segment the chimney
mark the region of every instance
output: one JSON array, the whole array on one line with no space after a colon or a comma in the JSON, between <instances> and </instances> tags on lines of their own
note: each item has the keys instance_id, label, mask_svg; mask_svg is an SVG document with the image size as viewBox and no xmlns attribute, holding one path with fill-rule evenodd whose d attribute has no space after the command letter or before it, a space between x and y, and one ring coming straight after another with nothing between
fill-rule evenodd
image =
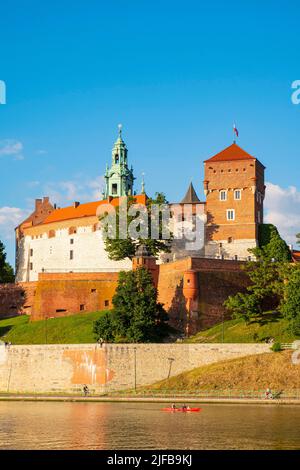
<instances>
[{"instance_id":1,"label":"chimney","mask_svg":"<svg viewBox=\"0 0 300 470\"><path fill-rule=\"evenodd\" d=\"M43 197L43 203L49 203L49 197Z\"/></svg>"},{"instance_id":2,"label":"chimney","mask_svg":"<svg viewBox=\"0 0 300 470\"><path fill-rule=\"evenodd\" d=\"M58 204L54 203L54 209L57 209L57 205Z\"/></svg>"},{"instance_id":3,"label":"chimney","mask_svg":"<svg viewBox=\"0 0 300 470\"><path fill-rule=\"evenodd\" d=\"M35 199L35 211L37 211L40 207L42 203L42 199Z\"/></svg>"},{"instance_id":4,"label":"chimney","mask_svg":"<svg viewBox=\"0 0 300 470\"><path fill-rule=\"evenodd\" d=\"M76 201L73 203L73 207L76 208L80 205L80 202Z\"/></svg>"}]
</instances>

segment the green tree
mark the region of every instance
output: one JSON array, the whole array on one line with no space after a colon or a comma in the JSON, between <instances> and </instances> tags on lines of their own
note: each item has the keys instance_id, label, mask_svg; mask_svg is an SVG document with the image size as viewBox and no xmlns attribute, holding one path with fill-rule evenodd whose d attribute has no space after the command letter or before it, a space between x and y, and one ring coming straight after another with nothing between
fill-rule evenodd
<instances>
[{"instance_id":1,"label":"green tree","mask_svg":"<svg viewBox=\"0 0 300 470\"><path fill-rule=\"evenodd\" d=\"M0 241L0 283L9 283L14 282L14 273L13 269L10 264L6 261L6 257L5 248L4 244Z\"/></svg>"},{"instance_id":2,"label":"green tree","mask_svg":"<svg viewBox=\"0 0 300 470\"><path fill-rule=\"evenodd\" d=\"M255 255L257 259L272 260L279 262L284 262L291 261L291 253L289 248L285 241L281 237L277 229L274 225L270 224L262 224L262 227L260 229L260 247L248 250Z\"/></svg>"},{"instance_id":3,"label":"green tree","mask_svg":"<svg viewBox=\"0 0 300 470\"><path fill-rule=\"evenodd\" d=\"M300 335L300 265L293 265L290 270L288 278L284 284L284 295L281 307L281 311L289 321L291 329L294 334Z\"/></svg>"},{"instance_id":4,"label":"green tree","mask_svg":"<svg viewBox=\"0 0 300 470\"><path fill-rule=\"evenodd\" d=\"M117 206L115 221L114 219L114 215L104 214L99 218L103 225L104 234L114 233L114 223L115 225L115 237L106 236L105 241L105 249L107 252L110 259L115 260L122 260L126 258L132 259L134 257L137 247L144 244L147 248L150 255L157 257L160 252L171 252L170 243L172 239L172 233L168 239L163 239L163 223L160 216L158 223L158 239L151 239L151 226L154 226L152 209L153 205L167 205L168 203L163 193L156 193L155 198L148 198L146 203L147 215L146 220L147 218L146 227L142 220L136 230L142 235L134 239L131 237L127 230L126 237L121 238L120 229L120 208ZM129 196L127 199L127 229L137 216L129 215L128 211L132 205L136 203L136 200L134 196ZM144 230L145 228L148 234L147 238L143 237Z\"/></svg>"},{"instance_id":5,"label":"green tree","mask_svg":"<svg viewBox=\"0 0 300 470\"><path fill-rule=\"evenodd\" d=\"M95 322L94 323L93 331L97 340L102 340L105 342L112 342L114 339L114 329L115 331L114 322L114 316L112 312L105 312L103 316L102 316Z\"/></svg>"},{"instance_id":6,"label":"green tree","mask_svg":"<svg viewBox=\"0 0 300 470\"><path fill-rule=\"evenodd\" d=\"M260 299L254 294L249 294L239 293L234 296L229 296L227 300L225 301L224 305L227 311L231 314L233 318L239 318L243 319L248 324L252 318L261 314Z\"/></svg>"},{"instance_id":7,"label":"green tree","mask_svg":"<svg viewBox=\"0 0 300 470\"><path fill-rule=\"evenodd\" d=\"M95 324L94 331L97 339L101 338L116 342L145 342L154 341L161 337L165 334L166 330L164 322L167 320L167 315L163 308L162 304L157 302L157 291L153 284L152 276L146 268L142 267L134 271L124 272L120 272L118 285L113 300L113 310L104 317L101 317Z\"/></svg>"},{"instance_id":8,"label":"green tree","mask_svg":"<svg viewBox=\"0 0 300 470\"><path fill-rule=\"evenodd\" d=\"M296 233L297 242L296 243L300 245L300 233L298 233L297 235Z\"/></svg>"},{"instance_id":9,"label":"green tree","mask_svg":"<svg viewBox=\"0 0 300 470\"><path fill-rule=\"evenodd\" d=\"M265 312L271 310L278 310L284 294L284 279L287 279L291 257L290 251L286 243L280 236L275 226L267 224L261 232L261 242L259 247L248 250L255 256L256 260L247 263L245 268L250 280L250 284L247 288L247 293L239 293L234 296L230 296L225 302L224 305L227 311L236 317L242 318L249 323L251 318L259 318Z\"/></svg>"}]
</instances>

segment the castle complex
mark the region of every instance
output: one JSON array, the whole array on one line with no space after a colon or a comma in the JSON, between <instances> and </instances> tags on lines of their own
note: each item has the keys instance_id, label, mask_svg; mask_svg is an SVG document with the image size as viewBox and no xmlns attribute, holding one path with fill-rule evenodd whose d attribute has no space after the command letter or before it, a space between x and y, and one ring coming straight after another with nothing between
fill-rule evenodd
<instances>
[{"instance_id":1,"label":"castle complex","mask_svg":"<svg viewBox=\"0 0 300 470\"><path fill-rule=\"evenodd\" d=\"M113 147L111 166L106 168L105 177L105 187L102 200L81 204L76 200L71 207L58 208L50 202L48 197L36 200L34 212L16 228L16 282L28 282L37 281L40 273L63 272L97 272L118 271L131 268L131 260L117 261L110 260L105 250L102 232L96 211L103 203L118 206L121 197L134 195L137 203L146 204L146 197L143 186L141 194L136 195L133 190L134 177L132 168L128 167L127 149L120 128L118 138ZM259 224L263 222L263 203L265 191L264 180L264 166L255 158L234 144L204 162L205 173L204 186L205 202L201 202L191 184L180 205L191 206L193 212L205 216L207 220L203 237L203 243L198 250L186 251L181 240L174 240L171 254L162 254L158 263L174 261L189 256L228 259L246 259L249 255L248 249L257 246ZM177 204L170 204L171 211Z\"/></svg>"},{"instance_id":2,"label":"castle complex","mask_svg":"<svg viewBox=\"0 0 300 470\"><path fill-rule=\"evenodd\" d=\"M28 313L32 320L44 319L112 308L112 299L118 283L118 271L134 269L144 264L151 272L158 291L158 298L164 305L173 326L189 334L212 325L224 318L224 299L248 287L249 279L241 268L246 259L251 256L248 250L258 245L258 229L263 220L263 203L265 194L264 167L259 160L242 149L235 143L204 162L204 193L207 201L200 201L191 183L182 201L169 203L171 231L181 224L188 224L202 242L189 250L184 239L173 239L171 253L162 253L156 261L140 246L133 260L112 261L105 250L103 231L99 221L99 208L120 206L126 196L133 196L138 204L146 206L147 198L143 182L140 195L135 193L133 168L128 166L128 152L119 127L119 134L112 151L112 162L105 172L105 186L101 200L81 204L78 200L68 207L60 208L50 202L48 197L36 199L34 212L16 228L16 285L7 287L0 303L0 314ZM206 222L200 226L203 233L198 233L197 217ZM185 218L186 208L191 215L190 220Z\"/></svg>"}]
</instances>

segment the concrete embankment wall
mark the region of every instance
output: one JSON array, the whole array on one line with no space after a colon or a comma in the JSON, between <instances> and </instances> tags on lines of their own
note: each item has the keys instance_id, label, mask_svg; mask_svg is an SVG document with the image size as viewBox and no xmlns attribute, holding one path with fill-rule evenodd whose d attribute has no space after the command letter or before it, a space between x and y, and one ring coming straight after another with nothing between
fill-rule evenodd
<instances>
[{"instance_id":1,"label":"concrete embankment wall","mask_svg":"<svg viewBox=\"0 0 300 470\"><path fill-rule=\"evenodd\" d=\"M82 389L83 384L87 384L92 392L99 393L128 389L149 384L203 365L249 355L265 353L270 351L269 345L265 344L105 344L101 346L93 344L83 345L32 345L8 346L0 345L0 392L23 393L70 393L77 392Z\"/></svg>"}]
</instances>

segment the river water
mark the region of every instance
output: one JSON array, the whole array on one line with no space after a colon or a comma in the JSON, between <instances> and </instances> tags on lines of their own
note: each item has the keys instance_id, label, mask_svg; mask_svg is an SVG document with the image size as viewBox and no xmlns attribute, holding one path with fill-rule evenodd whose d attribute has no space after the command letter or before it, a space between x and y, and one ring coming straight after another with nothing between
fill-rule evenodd
<instances>
[{"instance_id":1,"label":"river water","mask_svg":"<svg viewBox=\"0 0 300 470\"><path fill-rule=\"evenodd\" d=\"M114 403L26 402L2 402L0 404L0 449L207 449L300 449L300 406L272 405L221 405L203 404L201 413L162 413L161 408L166 405L158 403Z\"/></svg>"}]
</instances>

